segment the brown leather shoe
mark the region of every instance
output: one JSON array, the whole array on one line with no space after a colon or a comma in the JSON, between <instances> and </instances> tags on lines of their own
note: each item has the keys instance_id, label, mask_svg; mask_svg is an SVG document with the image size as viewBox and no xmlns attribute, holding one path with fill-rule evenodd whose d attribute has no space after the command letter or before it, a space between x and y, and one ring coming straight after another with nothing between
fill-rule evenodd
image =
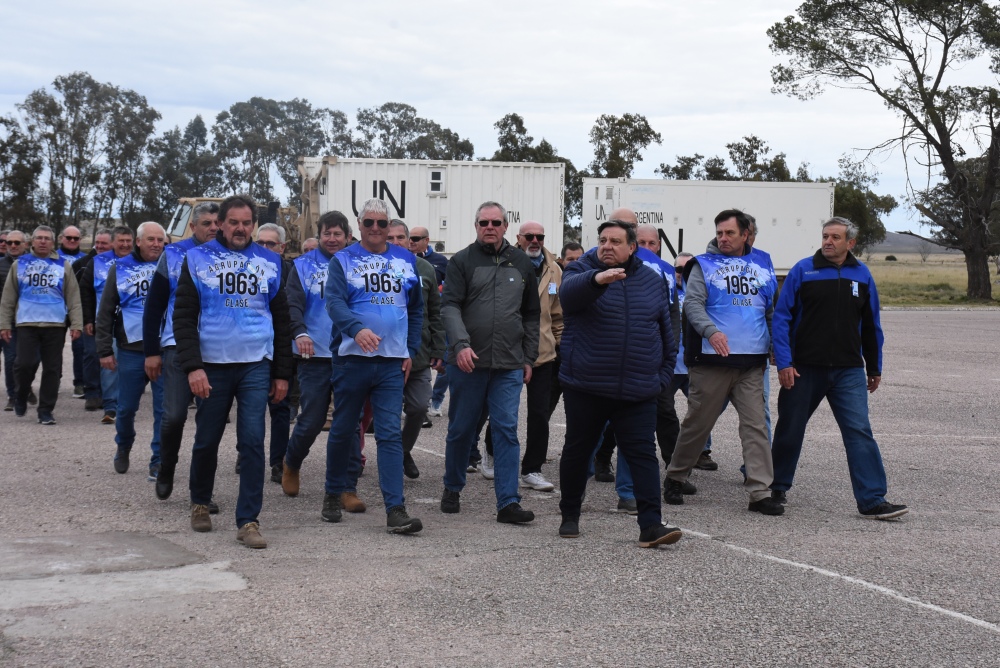
<instances>
[{"instance_id":1,"label":"brown leather shoe","mask_svg":"<svg viewBox=\"0 0 1000 668\"><path fill-rule=\"evenodd\" d=\"M197 504L191 504L191 518L190 520L192 529L197 532L208 532L212 530L212 523L209 512L208 506Z\"/></svg>"},{"instance_id":2,"label":"brown leather shoe","mask_svg":"<svg viewBox=\"0 0 1000 668\"><path fill-rule=\"evenodd\" d=\"M267 543L260 533L258 521L247 523L238 529L237 536L237 541L252 549L263 549L267 547Z\"/></svg>"},{"instance_id":3,"label":"brown leather shoe","mask_svg":"<svg viewBox=\"0 0 1000 668\"><path fill-rule=\"evenodd\" d=\"M295 497L299 492L300 486L299 473L299 469L293 469L285 462L282 474L281 483L282 489L285 494L291 497Z\"/></svg>"},{"instance_id":4,"label":"brown leather shoe","mask_svg":"<svg viewBox=\"0 0 1000 668\"><path fill-rule=\"evenodd\" d=\"M344 511L352 513L362 513L366 511L366 504L358 497L356 492L343 492L341 495L341 504Z\"/></svg>"}]
</instances>

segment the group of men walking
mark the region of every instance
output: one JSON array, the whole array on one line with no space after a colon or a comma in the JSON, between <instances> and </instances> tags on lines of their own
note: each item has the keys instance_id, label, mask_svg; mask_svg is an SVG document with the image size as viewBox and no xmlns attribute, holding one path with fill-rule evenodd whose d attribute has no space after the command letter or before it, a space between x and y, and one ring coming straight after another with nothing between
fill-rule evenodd
<instances>
[{"instance_id":1,"label":"group of men walking","mask_svg":"<svg viewBox=\"0 0 1000 668\"><path fill-rule=\"evenodd\" d=\"M779 296L771 257L754 246L755 221L737 209L716 216L716 236L703 255L681 254L673 266L657 256L658 245L629 209L616 210L599 228L596 249L567 244L558 259L544 247L545 227L532 220L519 226L516 245L506 240L507 214L498 202L484 202L475 213L476 241L448 260L427 247L429 232L392 218L384 200L367 199L357 216L358 240L347 217L335 210L320 217L317 244L292 262L281 259L285 230L268 224L256 233L257 205L244 195L194 208L191 237L172 245L158 223L142 223L133 235L128 228L98 231L92 252L79 253L79 229L65 228L57 257L53 230L41 225L32 232L30 254L22 232L5 232L0 332L8 372L7 350L16 346L10 402L17 417L25 415L38 365L43 368L38 397L38 422L53 425L66 330L86 361L89 352L100 362L100 380L88 368L74 369L74 392L116 425L114 469L126 474L135 437L134 418L146 386L151 384L154 420L149 473L159 499L171 497L190 402L197 403L189 480L192 530L211 531L219 445L234 401L240 481L236 510L237 540L251 548L267 547L259 525L267 467L289 497L300 494L300 470L332 407L321 518L331 523L367 508L357 493L365 428L373 422L380 486L390 533L419 533L423 524L406 510L403 479L421 475L411 452L432 406L432 371L446 379L451 392L441 512L459 514L468 472L479 471L494 482L498 523L530 524L535 514L521 506L520 486L553 491L542 471L548 448L550 417L561 393L568 425L560 466L562 537L578 537L584 491L603 440L616 445L620 454L616 475L620 510L637 516L641 548L674 543L682 532L662 522L660 501L679 505L696 490L688 479L691 469L706 462L711 429L728 402L738 411L749 510L767 515L783 514L809 416L826 396L842 431L858 509L863 516L891 520L907 510L886 500L886 474L868 422L866 398L880 383L882 338L877 292L869 271L851 253L858 229L840 217L823 224L821 250L793 267ZM765 383L772 354L781 384L778 419L772 446ZM295 427L274 418L296 378L301 396ZM521 388L527 386L527 442L522 460L517 432ZM688 412L681 423L673 406L678 388L688 395ZM271 461L264 456L265 417L272 414ZM656 442L668 470L661 491ZM484 424L487 450L481 460L475 455Z\"/></svg>"}]
</instances>

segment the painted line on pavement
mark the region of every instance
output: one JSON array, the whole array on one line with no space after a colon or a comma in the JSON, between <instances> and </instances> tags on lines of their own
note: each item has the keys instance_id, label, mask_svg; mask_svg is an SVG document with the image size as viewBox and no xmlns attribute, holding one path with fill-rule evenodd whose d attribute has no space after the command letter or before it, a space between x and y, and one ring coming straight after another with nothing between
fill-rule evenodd
<instances>
[{"instance_id":1,"label":"painted line on pavement","mask_svg":"<svg viewBox=\"0 0 1000 668\"><path fill-rule=\"evenodd\" d=\"M766 560L853 584L911 605L962 621L996 633L1000 634L1000 626L959 612L921 601L905 595L893 589L872 583L855 577L842 574L815 566L775 556L756 550L715 539L711 535L687 529L682 529L683 533L697 538L711 540L735 551Z\"/></svg>"}]
</instances>

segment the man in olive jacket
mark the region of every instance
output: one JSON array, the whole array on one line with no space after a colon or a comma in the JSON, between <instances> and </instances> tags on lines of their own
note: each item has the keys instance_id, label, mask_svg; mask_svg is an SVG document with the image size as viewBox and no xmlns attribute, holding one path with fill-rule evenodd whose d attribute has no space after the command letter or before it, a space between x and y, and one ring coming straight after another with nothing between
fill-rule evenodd
<instances>
[{"instance_id":1,"label":"man in olive jacket","mask_svg":"<svg viewBox=\"0 0 1000 668\"><path fill-rule=\"evenodd\" d=\"M535 269L527 255L503 239L508 225L504 208L496 202L484 202L477 210L475 220L477 240L450 259L446 275L442 311L449 346L447 374L451 393L442 512L455 513L460 511L460 493L466 482L466 469L475 440L479 417L486 406L492 419L495 462L495 489L497 501L497 522L522 523L533 521L534 514L520 507L518 464L520 451L517 436L518 410L522 383L530 382L532 367L538 355L540 310Z\"/></svg>"}]
</instances>

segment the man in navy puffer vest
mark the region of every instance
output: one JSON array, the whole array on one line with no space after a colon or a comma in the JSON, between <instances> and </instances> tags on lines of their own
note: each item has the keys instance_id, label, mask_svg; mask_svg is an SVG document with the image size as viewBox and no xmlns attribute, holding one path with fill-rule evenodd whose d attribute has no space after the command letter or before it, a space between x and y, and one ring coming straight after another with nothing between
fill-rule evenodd
<instances>
[{"instance_id":1,"label":"man in navy puffer vest","mask_svg":"<svg viewBox=\"0 0 1000 668\"><path fill-rule=\"evenodd\" d=\"M579 518L589 467L605 424L610 421L616 433L619 448L632 473L640 528L639 547L649 547L676 542L682 534L678 528L663 526L661 519L659 470L655 442L657 397L672 381L676 353L670 318L667 285L659 275L633 256L637 246L635 229L624 223L609 220L598 228L599 246L565 269L561 296L565 324L561 348L562 360L559 378L563 388L567 430L560 466L562 492L560 537L572 538L579 536Z\"/></svg>"}]
</instances>

